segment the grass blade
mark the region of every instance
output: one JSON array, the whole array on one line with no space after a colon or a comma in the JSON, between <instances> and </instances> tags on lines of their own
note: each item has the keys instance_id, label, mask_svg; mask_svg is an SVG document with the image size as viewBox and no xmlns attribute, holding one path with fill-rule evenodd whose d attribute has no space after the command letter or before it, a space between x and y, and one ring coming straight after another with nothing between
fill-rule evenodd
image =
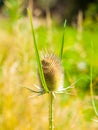
<instances>
[{"instance_id":1,"label":"grass blade","mask_svg":"<svg viewBox=\"0 0 98 130\"><path fill-rule=\"evenodd\" d=\"M90 72L90 89L91 99L93 107L94 110L96 115L98 116L98 111L97 111L95 102L94 97L93 89L92 80L93 74L92 61L94 57L93 50L93 43L91 43L91 59Z\"/></svg>"},{"instance_id":2,"label":"grass blade","mask_svg":"<svg viewBox=\"0 0 98 130\"><path fill-rule=\"evenodd\" d=\"M64 29L62 38L62 42L60 52L60 59L62 60L63 51L64 45L64 37L65 33L66 23L67 21L65 19L64 25Z\"/></svg>"},{"instance_id":3,"label":"grass blade","mask_svg":"<svg viewBox=\"0 0 98 130\"><path fill-rule=\"evenodd\" d=\"M46 92L50 92L49 91L46 84L44 76L42 67L40 58L39 53L37 47L35 36L33 25L32 20L32 15L29 9L27 9L30 21L32 33L33 38L34 42L34 47L36 55L38 66L40 77L42 84Z\"/></svg>"}]
</instances>

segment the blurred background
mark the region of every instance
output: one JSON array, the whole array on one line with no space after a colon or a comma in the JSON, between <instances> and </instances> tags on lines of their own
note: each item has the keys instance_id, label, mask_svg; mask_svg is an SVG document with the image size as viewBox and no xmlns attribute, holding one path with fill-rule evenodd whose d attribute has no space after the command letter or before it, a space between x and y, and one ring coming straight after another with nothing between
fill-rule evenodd
<instances>
[{"instance_id":1,"label":"blurred background","mask_svg":"<svg viewBox=\"0 0 98 130\"><path fill-rule=\"evenodd\" d=\"M48 100L48 94L32 98L27 98L34 95L24 88L22 87L27 87L35 89L34 84L39 85L37 73L37 66L35 52L33 46L33 41L31 33L31 28L27 12L27 8L30 8L33 17L33 21L36 37L37 44L40 56L44 55L47 51L54 53L59 57L60 48L62 41L63 28L63 24L65 19L67 20L67 24L65 34L65 43L62 63L64 67L64 71L65 79L64 88L70 85L77 80L82 77L82 79L77 82L74 87L67 91L71 94L56 94L54 105L54 122L55 130L98 130L98 117L96 116L92 106L91 100L90 89L90 65L92 62L93 72L93 87L95 102L98 111L98 42L98 0L47 0L0 0L0 130L48 130L49 125L48 122L48 108L49 104ZM91 54L92 48L94 52L92 60ZM90 46L93 41L93 48Z\"/></svg>"}]
</instances>

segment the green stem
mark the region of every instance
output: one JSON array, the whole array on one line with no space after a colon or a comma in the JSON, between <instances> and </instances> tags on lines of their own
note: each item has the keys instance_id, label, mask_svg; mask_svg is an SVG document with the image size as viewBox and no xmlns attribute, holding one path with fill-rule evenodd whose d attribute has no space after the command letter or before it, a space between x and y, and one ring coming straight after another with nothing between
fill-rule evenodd
<instances>
[{"instance_id":1,"label":"green stem","mask_svg":"<svg viewBox=\"0 0 98 130\"><path fill-rule=\"evenodd\" d=\"M54 129L53 122L53 98L54 100L53 93L51 91L49 94L49 130L53 130Z\"/></svg>"},{"instance_id":2,"label":"green stem","mask_svg":"<svg viewBox=\"0 0 98 130\"><path fill-rule=\"evenodd\" d=\"M91 53L91 59L90 72L90 91L92 104L93 108L95 112L96 116L98 116L98 112L96 106L95 100L94 97L93 86L92 82L93 78L93 69L92 64L93 66L92 62L93 62L94 55L93 52L94 54L93 49L93 43L91 43L91 50L92 48Z\"/></svg>"}]
</instances>

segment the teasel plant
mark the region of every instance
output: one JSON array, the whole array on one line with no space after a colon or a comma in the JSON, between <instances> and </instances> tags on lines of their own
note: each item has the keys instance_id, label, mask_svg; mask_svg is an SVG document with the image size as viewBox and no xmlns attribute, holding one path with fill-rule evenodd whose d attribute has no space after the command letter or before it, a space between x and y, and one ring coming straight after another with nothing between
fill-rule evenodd
<instances>
[{"instance_id":1,"label":"teasel plant","mask_svg":"<svg viewBox=\"0 0 98 130\"><path fill-rule=\"evenodd\" d=\"M39 96L47 93L49 96L49 130L53 130L54 129L53 118L53 106L54 102L55 94L65 93L68 89L72 88L80 79L79 79L74 82L69 86L65 88L63 87L64 85L64 70L62 64L62 60L64 44L64 37L66 26L66 19L64 23L64 28L63 33L61 47L59 55L59 57L52 53L52 54L49 53L45 54L41 59L40 57L36 42L34 29L32 19L32 14L30 10L31 9L27 9L30 21L32 34L34 46L36 56L38 67L38 74L40 85L40 87L39 88L36 84L35 86L37 89L36 91L30 88L26 87L25 88L32 92L36 94L36 96Z\"/></svg>"},{"instance_id":2,"label":"teasel plant","mask_svg":"<svg viewBox=\"0 0 98 130\"><path fill-rule=\"evenodd\" d=\"M34 29L32 19L32 14L30 10L31 9L27 9L30 21L32 34L34 46L35 54L36 54L36 58L38 66L38 75L40 84L39 88L37 85L33 85L38 89L36 91L30 88L26 87L25 88L29 90L31 92L36 94L36 96L40 96L44 94L48 94L49 96L49 130L53 130L54 129L54 125L53 120L54 119L53 114L53 107L55 96L55 94L67 93L67 90L74 87L74 86L81 78L80 78L74 82L69 86L65 88L64 87L64 70L62 64L63 51L64 45L64 38L66 27L66 19L64 23L64 28L62 38L61 49L60 47L59 57L52 53L53 54L49 53L45 54L42 58L40 57L36 42ZM98 115L95 104L93 95L92 78L92 66L91 64L90 71L90 89L92 104L96 114Z\"/></svg>"}]
</instances>

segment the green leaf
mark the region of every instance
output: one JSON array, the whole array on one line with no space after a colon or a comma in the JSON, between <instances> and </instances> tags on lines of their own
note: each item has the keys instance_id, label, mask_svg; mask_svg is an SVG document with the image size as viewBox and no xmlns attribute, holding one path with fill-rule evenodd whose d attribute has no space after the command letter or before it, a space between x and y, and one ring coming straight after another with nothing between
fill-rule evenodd
<instances>
[{"instance_id":1,"label":"green leaf","mask_svg":"<svg viewBox=\"0 0 98 130\"><path fill-rule=\"evenodd\" d=\"M32 33L33 38L34 42L34 47L36 55L38 66L40 77L42 84L46 92L50 92L49 91L46 84L43 71L41 62L39 54L37 47L35 36L33 25L32 20L32 15L29 9L27 9L30 21Z\"/></svg>"},{"instance_id":2,"label":"green leaf","mask_svg":"<svg viewBox=\"0 0 98 130\"><path fill-rule=\"evenodd\" d=\"M65 19L64 25L64 29L62 38L62 42L60 52L60 59L62 60L63 51L64 45L64 38L66 26L66 22L67 22Z\"/></svg>"}]
</instances>

